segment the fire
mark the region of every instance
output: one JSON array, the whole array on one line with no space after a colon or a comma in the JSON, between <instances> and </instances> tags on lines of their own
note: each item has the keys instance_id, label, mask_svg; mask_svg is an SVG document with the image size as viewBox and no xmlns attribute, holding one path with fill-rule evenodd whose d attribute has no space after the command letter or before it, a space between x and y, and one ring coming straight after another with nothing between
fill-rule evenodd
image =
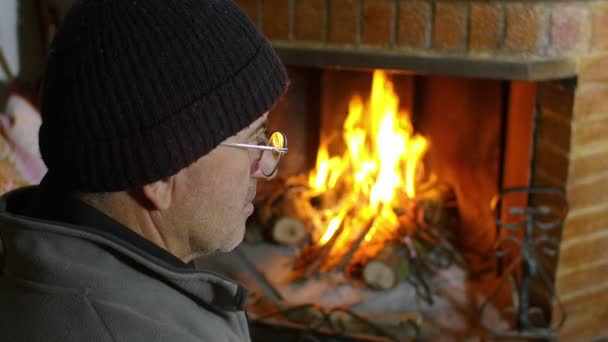
<instances>
[{"instance_id":1,"label":"fire","mask_svg":"<svg viewBox=\"0 0 608 342\"><path fill-rule=\"evenodd\" d=\"M336 241L329 256L339 257L347 253L346 247L358 242L372 254L383 242L393 237L398 226L398 219L393 208L403 207L404 203L416 197L416 181L421 169L421 160L428 147L428 141L422 136L414 133L409 112L399 111L399 100L392 83L383 71L374 71L371 94L366 102L359 96L353 96L350 101L348 115L344 123L342 139L345 149L342 155L329 156L331 141L322 141L317 157L316 169L309 175L309 185L316 193L323 194L332 193L335 200L331 207L325 207L323 225L313 233L313 238L317 245L325 245L331 240Z\"/></svg>"}]
</instances>

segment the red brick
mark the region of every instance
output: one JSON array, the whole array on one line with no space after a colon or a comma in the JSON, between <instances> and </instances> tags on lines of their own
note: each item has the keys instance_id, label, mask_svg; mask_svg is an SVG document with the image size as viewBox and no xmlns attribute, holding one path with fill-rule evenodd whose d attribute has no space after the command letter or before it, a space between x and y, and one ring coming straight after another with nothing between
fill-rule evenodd
<instances>
[{"instance_id":1,"label":"red brick","mask_svg":"<svg viewBox=\"0 0 608 342\"><path fill-rule=\"evenodd\" d=\"M600 50L603 51L608 50L608 4L604 2L593 5L591 8L592 17L591 40L591 48L596 51Z\"/></svg>"},{"instance_id":2,"label":"red brick","mask_svg":"<svg viewBox=\"0 0 608 342\"><path fill-rule=\"evenodd\" d=\"M566 269L596 262L602 260L608 260L608 240L608 236L601 236L588 239L582 240L568 246L564 246L564 243L569 240L562 240L560 249L559 268L562 269Z\"/></svg>"},{"instance_id":3,"label":"red brick","mask_svg":"<svg viewBox=\"0 0 608 342\"><path fill-rule=\"evenodd\" d=\"M562 189L562 190L566 188L566 183L562 180L557 179L553 176L551 171L547 171L543 169L538 168L534 174L533 182L534 186L547 187L554 187Z\"/></svg>"},{"instance_id":4,"label":"red brick","mask_svg":"<svg viewBox=\"0 0 608 342\"><path fill-rule=\"evenodd\" d=\"M552 11L551 28L551 36L552 48L557 51L581 51L586 49L588 45L588 36L584 27L588 22L588 11L586 5L556 4Z\"/></svg>"},{"instance_id":5,"label":"red brick","mask_svg":"<svg viewBox=\"0 0 608 342\"><path fill-rule=\"evenodd\" d=\"M463 50L465 47L465 42L467 19L467 7L462 3L441 2L435 4L435 13L433 25L433 31L432 46L434 49L447 50Z\"/></svg>"},{"instance_id":6,"label":"red brick","mask_svg":"<svg viewBox=\"0 0 608 342\"><path fill-rule=\"evenodd\" d=\"M506 29L504 45L507 49L512 51L531 52L536 50L540 45L541 32L544 27L542 22L543 18L542 7L535 4L529 4L515 3L517 4L506 3Z\"/></svg>"},{"instance_id":7,"label":"red brick","mask_svg":"<svg viewBox=\"0 0 608 342\"><path fill-rule=\"evenodd\" d=\"M559 340L570 342L587 342L592 341L599 342L603 340L597 337L608 336L608 287L600 290L591 292L564 302L564 309L567 314L567 318L563 326L559 331ZM560 297L564 297L566 294L559 292Z\"/></svg>"},{"instance_id":8,"label":"red brick","mask_svg":"<svg viewBox=\"0 0 608 342\"><path fill-rule=\"evenodd\" d=\"M601 231L602 230L608 229L608 209L600 209L596 211L590 211L586 213L577 214L576 216L571 215L567 218L562 231L562 239L569 239L576 236L581 236Z\"/></svg>"},{"instance_id":9,"label":"red brick","mask_svg":"<svg viewBox=\"0 0 608 342\"><path fill-rule=\"evenodd\" d=\"M365 0L364 5L362 43L366 44L381 45L389 45L391 42L391 31L393 24L394 2L390 0Z\"/></svg>"},{"instance_id":10,"label":"red brick","mask_svg":"<svg viewBox=\"0 0 608 342\"><path fill-rule=\"evenodd\" d=\"M236 0L236 2L245 12L256 25L258 24L258 0Z\"/></svg>"},{"instance_id":11,"label":"red brick","mask_svg":"<svg viewBox=\"0 0 608 342\"><path fill-rule=\"evenodd\" d=\"M585 309L587 310L599 307L599 306L595 304L608 302L608 287L606 284L608 279L605 279L598 283L589 283L585 287L577 289L562 289L559 283L556 284L556 288L562 299L563 304L570 308L572 313ZM560 273L562 268L560 264L560 268L557 273ZM592 288L585 291L585 289L590 287ZM606 307L602 309L608 309L608 305ZM593 301L597 299L597 303Z\"/></svg>"},{"instance_id":12,"label":"red brick","mask_svg":"<svg viewBox=\"0 0 608 342\"><path fill-rule=\"evenodd\" d=\"M608 149L600 149L595 152L577 156L570 161L570 172L569 174L570 180L575 182L585 178L606 172L608 169ZM593 132L597 132L601 129L605 130L600 134L606 135L606 122L600 124L598 129L594 129ZM608 145L608 141L604 140L602 144ZM575 146L579 147L575 142ZM580 134L578 131L576 134Z\"/></svg>"},{"instance_id":13,"label":"red brick","mask_svg":"<svg viewBox=\"0 0 608 342\"><path fill-rule=\"evenodd\" d=\"M597 145L602 142L608 147L608 126L608 116L604 117L600 117L589 120L585 120L577 121L573 128L573 144L579 148L592 144Z\"/></svg>"},{"instance_id":14,"label":"red brick","mask_svg":"<svg viewBox=\"0 0 608 342\"><path fill-rule=\"evenodd\" d=\"M539 134L544 141L548 141L559 148L564 151L570 151L571 129L571 122L558 113L555 113L547 109L541 109L541 114L539 122Z\"/></svg>"},{"instance_id":15,"label":"red brick","mask_svg":"<svg viewBox=\"0 0 608 342\"><path fill-rule=\"evenodd\" d=\"M567 183L568 177L569 158L565 155L568 151L563 151L551 143L548 143L543 140L540 140L536 149L536 156L535 167L542 170L554 179L558 180L563 184Z\"/></svg>"},{"instance_id":16,"label":"red brick","mask_svg":"<svg viewBox=\"0 0 608 342\"><path fill-rule=\"evenodd\" d=\"M323 41L323 30L324 20L326 13L325 0L299 0L296 2L295 25L295 38L300 40Z\"/></svg>"},{"instance_id":17,"label":"red brick","mask_svg":"<svg viewBox=\"0 0 608 342\"><path fill-rule=\"evenodd\" d=\"M264 25L263 23L264 34L271 39L288 39L289 35L289 1L281 0L264 0Z\"/></svg>"},{"instance_id":18,"label":"red brick","mask_svg":"<svg viewBox=\"0 0 608 342\"><path fill-rule=\"evenodd\" d=\"M329 41L337 43L349 43L353 44L357 43L359 27L360 3L358 0L331 0L330 5L329 32Z\"/></svg>"},{"instance_id":19,"label":"red brick","mask_svg":"<svg viewBox=\"0 0 608 342\"><path fill-rule=\"evenodd\" d=\"M403 0L399 2L399 11L397 40L397 44L401 46L417 48L424 48L428 47L430 31L431 9L430 3L423 1Z\"/></svg>"},{"instance_id":20,"label":"red brick","mask_svg":"<svg viewBox=\"0 0 608 342\"><path fill-rule=\"evenodd\" d=\"M608 176L604 176L585 183L581 183L569 186L568 191L568 197L571 210L578 210L584 208L592 207L602 203L608 203Z\"/></svg>"},{"instance_id":21,"label":"red brick","mask_svg":"<svg viewBox=\"0 0 608 342\"><path fill-rule=\"evenodd\" d=\"M608 114L608 84L586 82L582 82L579 86L576 92L575 97L574 116L575 120L583 118L586 118L597 115L604 115Z\"/></svg>"},{"instance_id":22,"label":"red brick","mask_svg":"<svg viewBox=\"0 0 608 342\"><path fill-rule=\"evenodd\" d=\"M590 284L598 284L603 281L607 281L608 269L608 263L593 266L576 271L570 272L562 275L558 272L556 277L556 281L559 285L559 290L564 293L583 289ZM568 254L563 257L568 258Z\"/></svg>"},{"instance_id":23,"label":"red brick","mask_svg":"<svg viewBox=\"0 0 608 342\"><path fill-rule=\"evenodd\" d=\"M540 82L538 88L538 100L543 110L548 110L554 113L559 114L566 120L570 121L573 117L574 99L574 88L568 87L563 85L558 82L553 82Z\"/></svg>"},{"instance_id":24,"label":"red brick","mask_svg":"<svg viewBox=\"0 0 608 342\"><path fill-rule=\"evenodd\" d=\"M499 39L503 25L503 5L500 3L492 3L472 2L470 10L470 22L469 47L473 49L494 49L499 47L500 41Z\"/></svg>"},{"instance_id":25,"label":"red brick","mask_svg":"<svg viewBox=\"0 0 608 342\"><path fill-rule=\"evenodd\" d=\"M579 81L608 81L608 54L599 54L593 56L581 58L579 73Z\"/></svg>"},{"instance_id":26,"label":"red brick","mask_svg":"<svg viewBox=\"0 0 608 342\"><path fill-rule=\"evenodd\" d=\"M606 310L606 306L598 308L597 305L602 305L602 303L595 302L592 310L583 311L579 314L568 315L565 324L558 332L555 340L573 342L606 342L605 336L608 336L608 310ZM597 314L593 312L598 311Z\"/></svg>"}]
</instances>

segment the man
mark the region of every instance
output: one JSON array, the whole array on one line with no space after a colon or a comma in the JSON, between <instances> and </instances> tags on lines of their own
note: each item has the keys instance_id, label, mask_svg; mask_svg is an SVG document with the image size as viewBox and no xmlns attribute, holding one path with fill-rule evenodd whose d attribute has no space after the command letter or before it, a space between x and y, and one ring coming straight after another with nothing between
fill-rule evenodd
<instances>
[{"instance_id":1,"label":"man","mask_svg":"<svg viewBox=\"0 0 608 342\"><path fill-rule=\"evenodd\" d=\"M268 138L265 131L266 113L283 93L287 82L285 71L272 48L231 0L80 0L68 13L51 46L42 92L42 125L39 133L41 154L49 170L40 186L16 190L0 200L0 236L3 246L0 280L0 341L243 341L250 340L244 307L246 292L242 287L220 276L194 270L191 262L195 257L216 251L230 251L241 241L258 179L274 177L280 157L287 151L285 137L279 132Z\"/></svg>"}]
</instances>

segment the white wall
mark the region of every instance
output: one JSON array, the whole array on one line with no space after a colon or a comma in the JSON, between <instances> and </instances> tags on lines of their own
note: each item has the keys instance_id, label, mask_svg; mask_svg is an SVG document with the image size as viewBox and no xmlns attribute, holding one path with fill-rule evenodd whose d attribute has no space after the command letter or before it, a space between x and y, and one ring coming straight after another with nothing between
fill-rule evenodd
<instances>
[{"instance_id":1,"label":"white wall","mask_svg":"<svg viewBox=\"0 0 608 342\"><path fill-rule=\"evenodd\" d=\"M38 82L41 78L44 62L44 55L45 45L42 43L40 14L39 11L38 0L0 0L0 44L12 72L22 80L29 82ZM0 69L0 113L3 109L8 92L8 87L7 76Z\"/></svg>"},{"instance_id":2,"label":"white wall","mask_svg":"<svg viewBox=\"0 0 608 342\"><path fill-rule=\"evenodd\" d=\"M13 73L18 74L19 72L19 55L17 38L18 36L17 3L20 0L0 0L0 46ZM0 81L6 81L7 77L0 67Z\"/></svg>"}]
</instances>

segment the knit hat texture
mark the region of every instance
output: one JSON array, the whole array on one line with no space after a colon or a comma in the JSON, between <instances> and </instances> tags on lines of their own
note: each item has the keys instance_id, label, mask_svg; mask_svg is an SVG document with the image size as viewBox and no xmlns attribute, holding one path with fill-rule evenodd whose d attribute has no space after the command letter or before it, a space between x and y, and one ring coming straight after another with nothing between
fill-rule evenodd
<instances>
[{"instance_id":1,"label":"knit hat texture","mask_svg":"<svg viewBox=\"0 0 608 342\"><path fill-rule=\"evenodd\" d=\"M101 192L128 190L173 175L209 152L221 142L249 125L272 107L285 90L287 79L285 70L270 44L232 0L81 0L70 10L51 44L42 91L42 123L39 140L41 155L48 168L47 180L70 191Z\"/></svg>"}]
</instances>

